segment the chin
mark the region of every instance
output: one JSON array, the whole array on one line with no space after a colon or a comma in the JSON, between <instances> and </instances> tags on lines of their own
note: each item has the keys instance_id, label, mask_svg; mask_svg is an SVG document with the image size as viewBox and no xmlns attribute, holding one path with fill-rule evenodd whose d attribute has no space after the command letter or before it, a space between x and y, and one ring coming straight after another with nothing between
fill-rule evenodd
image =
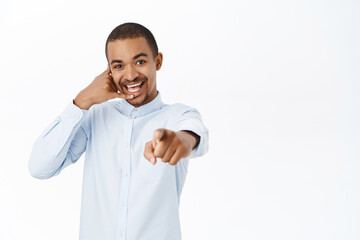
<instances>
[{"instance_id":1,"label":"chin","mask_svg":"<svg viewBox=\"0 0 360 240\"><path fill-rule=\"evenodd\" d=\"M127 101L130 103L130 104L136 107L138 107L144 105L144 104L148 98L149 97L148 95L142 96L141 95L133 99Z\"/></svg>"}]
</instances>

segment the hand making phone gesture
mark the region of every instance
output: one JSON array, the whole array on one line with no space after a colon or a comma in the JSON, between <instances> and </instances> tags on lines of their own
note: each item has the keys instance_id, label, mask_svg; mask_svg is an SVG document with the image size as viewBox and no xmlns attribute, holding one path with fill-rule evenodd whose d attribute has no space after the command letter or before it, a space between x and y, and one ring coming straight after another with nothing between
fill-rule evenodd
<instances>
[{"instance_id":1,"label":"hand making phone gesture","mask_svg":"<svg viewBox=\"0 0 360 240\"><path fill-rule=\"evenodd\" d=\"M106 70L101 74L94 79L93 82L79 93L74 100L74 104L80 108L88 110L93 104L98 104L109 100L115 98L131 99L134 97L131 95L127 95L119 92L114 83L109 65Z\"/></svg>"}]
</instances>

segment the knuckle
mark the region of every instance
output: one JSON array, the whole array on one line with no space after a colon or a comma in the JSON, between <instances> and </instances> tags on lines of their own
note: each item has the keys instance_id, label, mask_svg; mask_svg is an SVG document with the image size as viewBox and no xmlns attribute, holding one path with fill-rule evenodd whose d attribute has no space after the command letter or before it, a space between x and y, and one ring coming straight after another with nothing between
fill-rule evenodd
<instances>
[{"instance_id":1,"label":"knuckle","mask_svg":"<svg viewBox=\"0 0 360 240\"><path fill-rule=\"evenodd\" d=\"M158 157L162 157L165 155L160 151L162 150L156 149L154 152L154 154Z\"/></svg>"},{"instance_id":2,"label":"knuckle","mask_svg":"<svg viewBox=\"0 0 360 240\"><path fill-rule=\"evenodd\" d=\"M168 132L167 130L167 135L170 137L174 137L175 136L175 132L170 130Z\"/></svg>"},{"instance_id":3,"label":"knuckle","mask_svg":"<svg viewBox=\"0 0 360 240\"><path fill-rule=\"evenodd\" d=\"M149 152L145 151L143 155L145 159L150 160L151 156L151 154Z\"/></svg>"},{"instance_id":4,"label":"knuckle","mask_svg":"<svg viewBox=\"0 0 360 240\"><path fill-rule=\"evenodd\" d=\"M150 146L148 141L145 145L144 149L147 151L148 150L150 150Z\"/></svg>"},{"instance_id":5,"label":"knuckle","mask_svg":"<svg viewBox=\"0 0 360 240\"><path fill-rule=\"evenodd\" d=\"M175 164L179 161L176 159L171 159L169 163L171 165L177 165Z\"/></svg>"},{"instance_id":6,"label":"knuckle","mask_svg":"<svg viewBox=\"0 0 360 240\"><path fill-rule=\"evenodd\" d=\"M154 135L156 136L161 134L163 131L162 129L158 129L154 131Z\"/></svg>"},{"instance_id":7,"label":"knuckle","mask_svg":"<svg viewBox=\"0 0 360 240\"><path fill-rule=\"evenodd\" d=\"M178 145L182 143L182 141L178 138L180 137L174 136L173 141L174 143Z\"/></svg>"}]
</instances>

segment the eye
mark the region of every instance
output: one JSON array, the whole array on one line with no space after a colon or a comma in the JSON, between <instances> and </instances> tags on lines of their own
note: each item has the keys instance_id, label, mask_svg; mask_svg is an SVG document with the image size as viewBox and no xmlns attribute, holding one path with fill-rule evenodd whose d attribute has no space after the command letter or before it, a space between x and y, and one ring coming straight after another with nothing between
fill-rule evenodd
<instances>
[{"instance_id":1,"label":"eye","mask_svg":"<svg viewBox=\"0 0 360 240\"><path fill-rule=\"evenodd\" d=\"M140 60L135 63L137 64L144 64L146 62L144 60Z\"/></svg>"},{"instance_id":2,"label":"eye","mask_svg":"<svg viewBox=\"0 0 360 240\"><path fill-rule=\"evenodd\" d=\"M123 68L123 65L119 64L120 65L115 65L114 68L118 69Z\"/></svg>"}]
</instances>

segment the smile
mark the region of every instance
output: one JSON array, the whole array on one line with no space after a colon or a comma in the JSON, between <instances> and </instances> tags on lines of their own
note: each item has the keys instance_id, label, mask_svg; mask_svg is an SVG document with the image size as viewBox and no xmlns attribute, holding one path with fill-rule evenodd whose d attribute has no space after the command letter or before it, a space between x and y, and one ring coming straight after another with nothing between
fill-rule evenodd
<instances>
[{"instance_id":1,"label":"smile","mask_svg":"<svg viewBox=\"0 0 360 240\"><path fill-rule=\"evenodd\" d=\"M140 90L144 83L144 81L136 84L130 85L125 85L127 89L130 93L135 93L139 91L140 91Z\"/></svg>"}]
</instances>

